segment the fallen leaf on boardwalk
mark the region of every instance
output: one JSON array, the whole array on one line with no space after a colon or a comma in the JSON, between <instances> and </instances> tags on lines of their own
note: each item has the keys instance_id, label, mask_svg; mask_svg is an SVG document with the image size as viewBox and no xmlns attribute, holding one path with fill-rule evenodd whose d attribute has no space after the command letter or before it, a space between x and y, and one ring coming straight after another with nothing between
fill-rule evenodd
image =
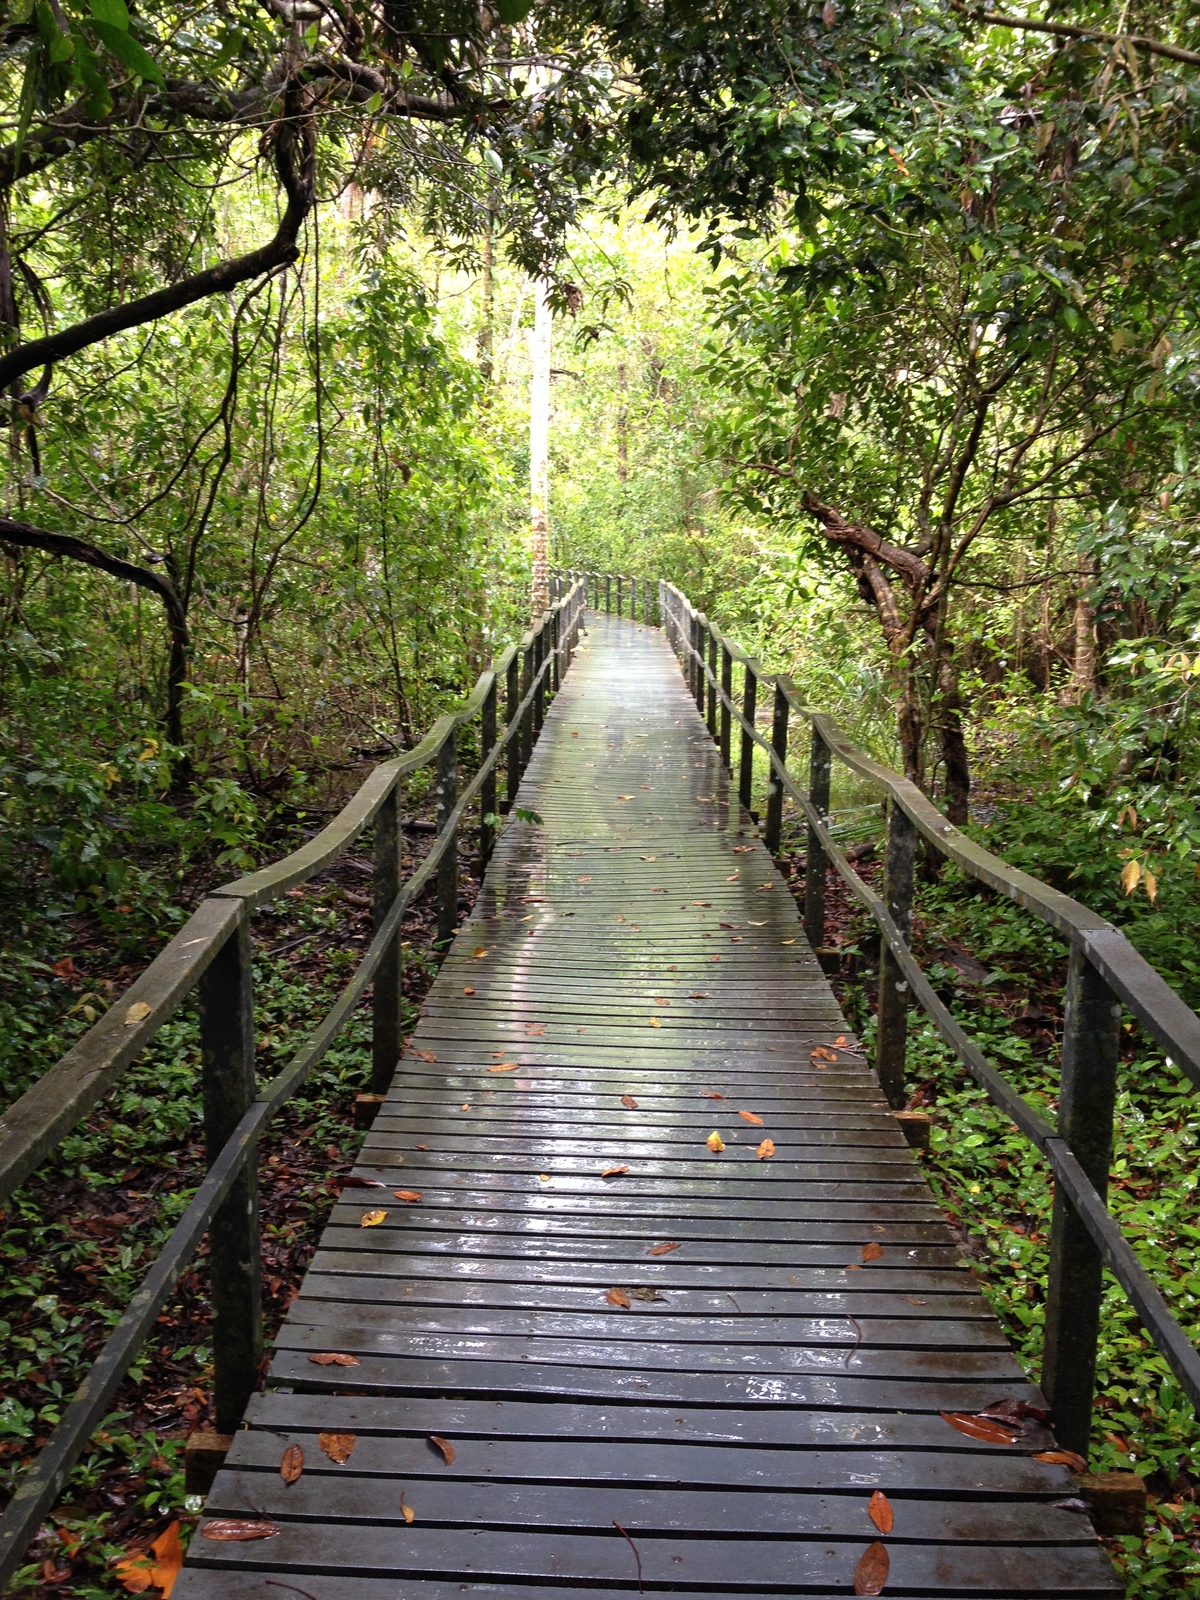
<instances>
[{"instance_id":1,"label":"fallen leaf on boardwalk","mask_svg":"<svg viewBox=\"0 0 1200 1600\"><path fill-rule=\"evenodd\" d=\"M502 1062L487 1066L486 1070L490 1073L500 1073L518 1070L520 1066L520 1062Z\"/></svg>"},{"instance_id":2,"label":"fallen leaf on boardwalk","mask_svg":"<svg viewBox=\"0 0 1200 1600\"><path fill-rule=\"evenodd\" d=\"M775 1145L772 1139L764 1138L757 1148L756 1155L759 1160L771 1159L775 1153Z\"/></svg>"},{"instance_id":3,"label":"fallen leaf on boardwalk","mask_svg":"<svg viewBox=\"0 0 1200 1600\"><path fill-rule=\"evenodd\" d=\"M281 1530L274 1524L265 1520L214 1519L203 1524L200 1530L202 1537L217 1542L236 1542L263 1539L276 1536Z\"/></svg>"},{"instance_id":4,"label":"fallen leaf on boardwalk","mask_svg":"<svg viewBox=\"0 0 1200 1600\"><path fill-rule=\"evenodd\" d=\"M304 1459L303 1449L298 1445L294 1444L286 1448L281 1459L280 1474L286 1484L290 1485L298 1481L303 1471Z\"/></svg>"},{"instance_id":5,"label":"fallen leaf on boardwalk","mask_svg":"<svg viewBox=\"0 0 1200 1600\"><path fill-rule=\"evenodd\" d=\"M879 1259L884 1252L882 1247L875 1240L861 1246L860 1254L862 1261L866 1263Z\"/></svg>"},{"instance_id":6,"label":"fallen leaf on boardwalk","mask_svg":"<svg viewBox=\"0 0 1200 1600\"><path fill-rule=\"evenodd\" d=\"M415 1513L413 1509L405 1503L402 1497L400 1504L400 1509L406 1524L411 1525L415 1519Z\"/></svg>"},{"instance_id":7,"label":"fallen leaf on boardwalk","mask_svg":"<svg viewBox=\"0 0 1200 1600\"><path fill-rule=\"evenodd\" d=\"M323 1432L318 1435L321 1450L329 1459L338 1464L344 1464L353 1452L356 1442L356 1435L341 1433Z\"/></svg>"},{"instance_id":8,"label":"fallen leaf on boardwalk","mask_svg":"<svg viewBox=\"0 0 1200 1600\"><path fill-rule=\"evenodd\" d=\"M661 1019L653 1015L649 1020L649 1026L655 1028L662 1028L662 1023Z\"/></svg>"},{"instance_id":9,"label":"fallen leaf on boardwalk","mask_svg":"<svg viewBox=\"0 0 1200 1600\"><path fill-rule=\"evenodd\" d=\"M995 1444L1012 1444L1016 1435L1012 1426L1003 1424L998 1420L980 1418L969 1414L942 1411L940 1416L953 1428L969 1437Z\"/></svg>"},{"instance_id":10,"label":"fallen leaf on boardwalk","mask_svg":"<svg viewBox=\"0 0 1200 1600\"><path fill-rule=\"evenodd\" d=\"M1077 1474L1087 1471L1087 1462L1077 1453L1063 1449L1058 1449L1034 1453L1034 1459L1051 1464L1059 1464L1067 1466L1072 1472Z\"/></svg>"},{"instance_id":11,"label":"fallen leaf on boardwalk","mask_svg":"<svg viewBox=\"0 0 1200 1600\"><path fill-rule=\"evenodd\" d=\"M409 1054L414 1057L428 1063L435 1063L437 1059L436 1053L419 1048L410 1047Z\"/></svg>"},{"instance_id":12,"label":"fallen leaf on boardwalk","mask_svg":"<svg viewBox=\"0 0 1200 1600\"><path fill-rule=\"evenodd\" d=\"M764 1119L760 1116L752 1112L744 1110L739 1110L738 1115L747 1122L756 1125L763 1125Z\"/></svg>"},{"instance_id":13,"label":"fallen leaf on boardwalk","mask_svg":"<svg viewBox=\"0 0 1200 1600\"><path fill-rule=\"evenodd\" d=\"M396 1198L408 1202L415 1202L421 1200L421 1192L409 1189L401 1189L394 1192Z\"/></svg>"},{"instance_id":14,"label":"fallen leaf on boardwalk","mask_svg":"<svg viewBox=\"0 0 1200 1600\"><path fill-rule=\"evenodd\" d=\"M379 1180L353 1175L348 1175L340 1180L341 1188L386 1188L386 1184Z\"/></svg>"},{"instance_id":15,"label":"fallen leaf on boardwalk","mask_svg":"<svg viewBox=\"0 0 1200 1600\"><path fill-rule=\"evenodd\" d=\"M127 1008L124 1021L126 1026L133 1026L150 1015L152 1007L143 1000L132 1004Z\"/></svg>"},{"instance_id":16,"label":"fallen leaf on boardwalk","mask_svg":"<svg viewBox=\"0 0 1200 1600\"><path fill-rule=\"evenodd\" d=\"M647 1256L661 1256L673 1252L681 1247L678 1242L668 1241L650 1247L647 1252Z\"/></svg>"},{"instance_id":17,"label":"fallen leaf on boardwalk","mask_svg":"<svg viewBox=\"0 0 1200 1600\"><path fill-rule=\"evenodd\" d=\"M464 986L462 993L466 996L470 996L475 994L475 989L470 986Z\"/></svg>"},{"instance_id":18,"label":"fallen leaf on boardwalk","mask_svg":"<svg viewBox=\"0 0 1200 1600\"><path fill-rule=\"evenodd\" d=\"M322 1366L334 1365L344 1367L354 1367L360 1365L360 1359L350 1354L334 1352L321 1352L309 1355L308 1360L313 1363Z\"/></svg>"},{"instance_id":19,"label":"fallen leaf on boardwalk","mask_svg":"<svg viewBox=\"0 0 1200 1600\"><path fill-rule=\"evenodd\" d=\"M364 1213L361 1219L360 1226L365 1228L378 1225L385 1221L388 1214L386 1210L376 1209Z\"/></svg>"},{"instance_id":20,"label":"fallen leaf on boardwalk","mask_svg":"<svg viewBox=\"0 0 1200 1600\"><path fill-rule=\"evenodd\" d=\"M720 1133L714 1130L708 1137L706 1141L706 1145L712 1153L722 1153L726 1147Z\"/></svg>"},{"instance_id":21,"label":"fallen leaf on boardwalk","mask_svg":"<svg viewBox=\"0 0 1200 1600\"><path fill-rule=\"evenodd\" d=\"M149 1552L138 1552L115 1563L115 1573L128 1593L141 1593L152 1586L160 1590L164 1597L169 1596L182 1565L184 1551L180 1537L180 1522L176 1520L151 1544Z\"/></svg>"},{"instance_id":22,"label":"fallen leaf on boardwalk","mask_svg":"<svg viewBox=\"0 0 1200 1600\"><path fill-rule=\"evenodd\" d=\"M886 1535L892 1532L894 1524L894 1513L890 1502L882 1491L877 1490L872 1494L869 1504L868 1513L872 1521L882 1534Z\"/></svg>"},{"instance_id":23,"label":"fallen leaf on boardwalk","mask_svg":"<svg viewBox=\"0 0 1200 1600\"><path fill-rule=\"evenodd\" d=\"M710 1098L716 1100L722 1100L726 1097L719 1093L711 1091L700 1091L700 1096L704 1098Z\"/></svg>"},{"instance_id":24,"label":"fallen leaf on boardwalk","mask_svg":"<svg viewBox=\"0 0 1200 1600\"><path fill-rule=\"evenodd\" d=\"M607 1167L600 1174L602 1178L606 1178L627 1173L629 1169L627 1165Z\"/></svg>"},{"instance_id":25,"label":"fallen leaf on boardwalk","mask_svg":"<svg viewBox=\"0 0 1200 1600\"><path fill-rule=\"evenodd\" d=\"M483 958L487 956L488 952L487 948L483 947L477 947L473 952L473 958Z\"/></svg>"},{"instance_id":26,"label":"fallen leaf on boardwalk","mask_svg":"<svg viewBox=\"0 0 1200 1600\"><path fill-rule=\"evenodd\" d=\"M430 1434L429 1441L443 1456L446 1465L450 1466L454 1462L456 1453L455 1448L450 1442L440 1436Z\"/></svg>"},{"instance_id":27,"label":"fallen leaf on boardwalk","mask_svg":"<svg viewBox=\"0 0 1200 1600\"><path fill-rule=\"evenodd\" d=\"M878 1596L883 1593L890 1569L890 1561L886 1547L876 1540L866 1551L855 1568L853 1593L857 1596Z\"/></svg>"},{"instance_id":28,"label":"fallen leaf on boardwalk","mask_svg":"<svg viewBox=\"0 0 1200 1600\"><path fill-rule=\"evenodd\" d=\"M621 1104L626 1108L632 1110L638 1109L638 1103L634 1097L628 1094L621 1096Z\"/></svg>"},{"instance_id":29,"label":"fallen leaf on boardwalk","mask_svg":"<svg viewBox=\"0 0 1200 1600\"><path fill-rule=\"evenodd\" d=\"M606 1303L624 1309L631 1309L631 1302L628 1294L623 1288L613 1287L606 1293Z\"/></svg>"}]
</instances>

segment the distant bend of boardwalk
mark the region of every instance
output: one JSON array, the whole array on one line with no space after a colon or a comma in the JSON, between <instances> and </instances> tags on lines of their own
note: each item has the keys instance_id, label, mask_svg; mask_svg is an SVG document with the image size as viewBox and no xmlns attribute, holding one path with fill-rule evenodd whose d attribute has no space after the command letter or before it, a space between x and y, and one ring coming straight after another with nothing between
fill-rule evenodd
<instances>
[{"instance_id":1,"label":"distant bend of boardwalk","mask_svg":"<svg viewBox=\"0 0 1200 1600\"><path fill-rule=\"evenodd\" d=\"M988 1310L804 939L793 900L742 811L662 635L630 620L590 616L589 633L552 707L517 800L543 820L505 827L474 914L456 938L354 1173L387 1188L347 1187L276 1343L266 1392L254 1397L175 1589L176 1600L452 1600L558 1600L585 1595L846 1595L855 1591L921 1597L1117 1596L1122 1590L1085 1517L1060 1505L1074 1493L1066 1467L965 1436L942 1418L1011 1397L1040 1404ZM212 1517L271 1524L270 1536L226 1541L202 1536ZM291 1444L304 1452L300 1479L285 1484L279 1464Z\"/></svg>"}]
</instances>

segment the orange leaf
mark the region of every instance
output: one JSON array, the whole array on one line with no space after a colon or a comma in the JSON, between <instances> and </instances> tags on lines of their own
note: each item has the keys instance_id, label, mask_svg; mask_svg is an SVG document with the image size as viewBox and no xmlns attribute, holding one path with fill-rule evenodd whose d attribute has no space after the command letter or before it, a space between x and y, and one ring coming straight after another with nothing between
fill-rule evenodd
<instances>
[{"instance_id":1,"label":"orange leaf","mask_svg":"<svg viewBox=\"0 0 1200 1600\"><path fill-rule=\"evenodd\" d=\"M330 1460L338 1464L344 1464L353 1452L356 1442L356 1435L343 1433L323 1432L318 1436L321 1449Z\"/></svg>"},{"instance_id":2,"label":"orange leaf","mask_svg":"<svg viewBox=\"0 0 1200 1600\"><path fill-rule=\"evenodd\" d=\"M491 1065L486 1070L490 1073L502 1073L520 1069L520 1063L516 1062L503 1062Z\"/></svg>"},{"instance_id":3,"label":"orange leaf","mask_svg":"<svg viewBox=\"0 0 1200 1600\"><path fill-rule=\"evenodd\" d=\"M1012 1444L1017 1430L1011 1426L1007 1426L996 1420L973 1416L969 1414L942 1411L940 1416L953 1428L969 1437L993 1444Z\"/></svg>"},{"instance_id":4,"label":"orange leaf","mask_svg":"<svg viewBox=\"0 0 1200 1600\"><path fill-rule=\"evenodd\" d=\"M758 1146L756 1153L759 1160L771 1159L774 1156L776 1147L772 1139L768 1137L762 1140Z\"/></svg>"},{"instance_id":5,"label":"orange leaf","mask_svg":"<svg viewBox=\"0 0 1200 1600\"><path fill-rule=\"evenodd\" d=\"M396 1198L408 1202L415 1202L421 1200L421 1192L408 1189L394 1191Z\"/></svg>"},{"instance_id":6,"label":"orange leaf","mask_svg":"<svg viewBox=\"0 0 1200 1600\"><path fill-rule=\"evenodd\" d=\"M313 1363L323 1366L337 1365L343 1367L351 1367L360 1365L360 1359L350 1354L327 1352L323 1352L309 1355L308 1360Z\"/></svg>"},{"instance_id":7,"label":"orange leaf","mask_svg":"<svg viewBox=\"0 0 1200 1600\"><path fill-rule=\"evenodd\" d=\"M869 1503L868 1512L869 1516L880 1532L886 1535L892 1532L894 1525L894 1515L892 1506L886 1495L881 1490L876 1490L872 1495Z\"/></svg>"},{"instance_id":8,"label":"orange leaf","mask_svg":"<svg viewBox=\"0 0 1200 1600\"><path fill-rule=\"evenodd\" d=\"M617 1287L609 1288L606 1297L606 1303L624 1309L631 1309L631 1302L628 1294L624 1289Z\"/></svg>"},{"instance_id":9,"label":"orange leaf","mask_svg":"<svg viewBox=\"0 0 1200 1600\"><path fill-rule=\"evenodd\" d=\"M708 1137L705 1142L710 1151L715 1154L723 1152L726 1147L720 1133L715 1130Z\"/></svg>"},{"instance_id":10,"label":"orange leaf","mask_svg":"<svg viewBox=\"0 0 1200 1600\"><path fill-rule=\"evenodd\" d=\"M621 1104L628 1109L633 1110L638 1108L638 1103L632 1095L626 1094L621 1097Z\"/></svg>"},{"instance_id":11,"label":"orange leaf","mask_svg":"<svg viewBox=\"0 0 1200 1600\"><path fill-rule=\"evenodd\" d=\"M280 1474L286 1484L290 1485L299 1480L303 1470L304 1460L303 1449L298 1445L294 1444L287 1447L283 1454L280 1467Z\"/></svg>"},{"instance_id":12,"label":"orange leaf","mask_svg":"<svg viewBox=\"0 0 1200 1600\"><path fill-rule=\"evenodd\" d=\"M763 1125L764 1119L760 1116L752 1112L744 1110L739 1110L738 1115L747 1122L756 1125Z\"/></svg>"},{"instance_id":13,"label":"orange leaf","mask_svg":"<svg viewBox=\"0 0 1200 1600\"><path fill-rule=\"evenodd\" d=\"M360 1226L365 1228L379 1225L386 1220L388 1214L386 1210L375 1209L364 1213L361 1219Z\"/></svg>"},{"instance_id":14,"label":"orange leaf","mask_svg":"<svg viewBox=\"0 0 1200 1600\"><path fill-rule=\"evenodd\" d=\"M1034 1453L1034 1459L1052 1464L1061 1464L1067 1466L1074 1473L1078 1474L1087 1471L1087 1463L1084 1458L1074 1452L1062 1449Z\"/></svg>"},{"instance_id":15,"label":"orange leaf","mask_svg":"<svg viewBox=\"0 0 1200 1600\"><path fill-rule=\"evenodd\" d=\"M602 1178L606 1178L627 1173L629 1169L627 1165L607 1167L600 1174Z\"/></svg>"},{"instance_id":16,"label":"orange leaf","mask_svg":"<svg viewBox=\"0 0 1200 1600\"><path fill-rule=\"evenodd\" d=\"M668 1241L654 1245L648 1249L647 1256L661 1256L672 1252L680 1248L679 1242Z\"/></svg>"},{"instance_id":17,"label":"orange leaf","mask_svg":"<svg viewBox=\"0 0 1200 1600\"><path fill-rule=\"evenodd\" d=\"M454 1462L456 1453L455 1448L450 1442L440 1436L434 1435L428 1435L429 1441L442 1455L447 1466Z\"/></svg>"},{"instance_id":18,"label":"orange leaf","mask_svg":"<svg viewBox=\"0 0 1200 1600\"><path fill-rule=\"evenodd\" d=\"M883 1593L890 1569L890 1562L886 1546L877 1541L868 1547L855 1568L853 1592L857 1596L878 1596Z\"/></svg>"},{"instance_id":19,"label":"orange leaf","mask_svg":"<svg viewBox=\"0 0 1200 1600\"><path fill-rule=\"evenodd\" d=\"M203 1524L200 1530L202 1537L217 1542L236 1542L256 1540L276 1536L280 1531L277 1525L263 1519L249 1520L228 1518L224 1519L213 1519Z\"/></svg>"}]
</instances>

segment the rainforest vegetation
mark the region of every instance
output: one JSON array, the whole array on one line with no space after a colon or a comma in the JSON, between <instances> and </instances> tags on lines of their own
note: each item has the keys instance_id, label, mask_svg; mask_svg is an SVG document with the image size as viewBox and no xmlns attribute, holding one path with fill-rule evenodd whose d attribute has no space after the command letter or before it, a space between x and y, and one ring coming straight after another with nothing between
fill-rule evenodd
<instances>
[{"instance_id":1,"label":"rainforest vegetation","mask_svg":"<svg viewBox=\"0 0 1200 1600\"><path fill-rule=\"evenodd\" d=\"M539 303L553 322L548 521L552 563L669 580L994 850L1116 920L1193 1007L1200 1003L1200 410L1200 25L1181 0L1071 1L1008 16L966 0L763 0L756 6L578 0L7 0L0 32L0 377L6 445L0 560L0 1106L42 1074L168 938L206 887L274 857L309 835L382 756L410 747L546 601L530 533L530 337ZM194 1045L185 1017L4 1217L0 1466L10 1489L179 1208L181 1189L124 1199L122 1238L77 1201L183 1150L196 1163ZM203 1320L183 1307L165 1373L140 1368L17 1592L109 1596L121 1551L185 1511L178 1441L206 1407ZM926 1033L914 1043L915 1102L935 1112L934 1181L1034 1371L1050 1199L1043 1170ZM1200 1581L1200 1428L1117 1293L1108 1306L1093 1465L1142 1471L1153 1492L1147 1537L1114 1542L1133 1596L1171 1596ZM944 875L922 886L916 934L945 992L1027 1093L1053 1108L1064 953L1051 936ZM1187 1325L1197 1328L1195 1103L1173 1066L1129 1029L1114 1204ZM363 1069L353 1034L283 1135L279 1259L301 1250L329 1173L354 1145L344 1106ZM305 968L263 949L264 1051L283 1050L343 969L329 943ZM869 1039L872 945L847 908L841 927L843 1000ZM870 794L835 792L839 828L869 849L881 823ZM346 909L337 886L302 907L312 952Z\"/></svg>"}]
</instances>

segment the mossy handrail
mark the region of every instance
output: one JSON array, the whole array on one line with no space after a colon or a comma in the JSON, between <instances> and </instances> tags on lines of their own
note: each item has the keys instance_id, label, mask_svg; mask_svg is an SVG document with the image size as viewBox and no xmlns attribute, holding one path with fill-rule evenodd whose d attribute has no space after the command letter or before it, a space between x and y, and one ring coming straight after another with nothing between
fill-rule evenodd
<instances>
[{"instance_id":1,"label":"mossy handrail","mask_svg":"<svg viewBox=\"0 0 1200 1600\"><path fill-rule=\"evenodd\" d=\"M437 874L439 942L451 939L457 922L459 832L468 807L479 801L481 864L492 852L498 764L507 760L507 803L511 805L552 694L571 663L586 602L584 583L556 584L552 603L522 639L481 675L461 710L441 717L413 750L376 766L336 817L314 839L279 861L210 893L142 974L56 1065L0 1116L0 1204L17 1189L113 1085L194 990L199 1002L207 1173L41 1452L22 1478L0 1521L0 1593L4 1588L207 1231L212 1284L214 1399L218 1431L234 1428L257 1379L262 1352L260 1245L256 1153L258 1136L319 1062L373 980L372 1088L386 1090L402 1050L400 925L407 908ZM250 920L254 911L335 861L370 826L374 825L373 938L348 985L290 1062L261 1088L256 1084ZM430 763L437 763L437 833L416 873L400 881L400 784ZM481 761L469 783L459 788L457 762L460 731L479 717ZM504 730L497 731L498 685L504 684Z\"/></svg>"}]
</instances>

